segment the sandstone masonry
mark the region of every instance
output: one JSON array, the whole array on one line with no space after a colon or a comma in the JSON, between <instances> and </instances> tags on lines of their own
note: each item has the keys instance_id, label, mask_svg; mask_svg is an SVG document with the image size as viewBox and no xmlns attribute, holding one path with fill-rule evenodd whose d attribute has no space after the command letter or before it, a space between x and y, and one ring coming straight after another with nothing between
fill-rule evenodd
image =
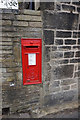
<instances>
[{"instance_id":1,"label":"sandstone masonry","mask_svg":"<svg viewBox=\"0 0 80 120\"><path fill-rule=\"evenodd\" d=\"M2 99L3 103L2 105L3 109L5 108L9 108L11 113L25 111L31 112L33 116L39 117L40 115L44 115L46 112L47 114L50 109L53 110L56 106L58 109L60 105L63 110L65 107L66 104L69 109L70 107L70 103L73 104L72 108L73 107L74 109L76 102L78 106L78 103L79 87L78 87L80 79L80 9L80 4L79 2L75 3L73 2L65 3L56 3L41 3L41 11L22 10L16 11L5 11L7 10L0 11L0 14L2 14L2 22L0 19L0 25L2 25L2 36L0 34L0 38L2 37L2 44L0 41L0 49L2 46L2 54L0 54L0 62L2 62ZM42 84L39 85L35 85L23 86L22 75L21 49L21 37L32 38L42 38L43 44L43 52L42 63L43 63L42 67L43 71L42 76Z\"/></svg>"}]
</instances>

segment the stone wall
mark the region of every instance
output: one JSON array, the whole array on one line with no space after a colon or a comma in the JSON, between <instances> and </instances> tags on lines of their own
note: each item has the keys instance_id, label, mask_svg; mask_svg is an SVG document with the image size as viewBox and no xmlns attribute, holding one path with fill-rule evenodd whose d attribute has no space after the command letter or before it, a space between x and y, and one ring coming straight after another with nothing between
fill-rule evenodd
<instances>
[{"instance_id":1,"label":"stone wall","mask_svg":"<svg viewBox=\"0 0 80 120\"><path fill-rule=\"evenodd\" d=\"M21 39L22 37L33 38L42 38L42 21L41 17L40 12L30 11L31 10L13 11L14 12L7 10L9 11L3 11L2 16L2 60L1 58L2 64L3 77L2 80L2 94L3 102L2 107L5 108L10 108L10 112L15 112L24 111L25 109L29 111L32 110L38 109L39 105L40 97L40 91L42 87L42 85L35 85L27 86L23 86L22 75L22 70L21 53Z\"/></svg>"},{"instance_id":2,"label":"stone wall","mask_svg":"<svg viewBox=\"0 0 80 120\"><path fill-rule=\"evenodd\" d=\"M18 112L25 111L32 113L33 117L37 114L36 117L58 110L61 110L66 108L74 108L76 103L77 106L78 104L78 82L80 75L80 64L79 66L80 60L80 23L79 19L80 15L80 7L79 3L69 3L47 3L41 4L41 12L39 11L23 10L17 11L13 11L7 10L0 12L2 15L2 21L0 19L0 23L2 22L2 44L0 44L1 47L2 45L2 55L0 55L0 59L2 63L2 70L3 74L2 81L2 98L3 102L2 106L4 111L4 108L9 108L10 113L11 112ZM43 65L42 67L43 71L42 75L43 81L42 79L42 84L34 85L23 86L22 75L21 51L21 50L21 37L34 38L42 38L43 42L43 55L42 59ZM43 22L43 26L42 28L42 24Z\"/></svg>"},{"instance_id":3,"label":"stone wall","mask_svg":"<svg viewBox=\"0 0 80 120\"><path fill-rule=\"evenodd\" d=\"M44 83L46 87L45 88L45 94L44 99L45 103L44 103L47 108L50 106L53 106L65 103L65 102L69 103L71 101L78 101L78 82L80 75L80 71L79 67L80 61L80 45L79 41L80 37L80 2L68 2L62 3L64 2L58 3L60 2L52 3L48 3L41 3L41 9L43 12L42 16L43 22L43 31L44 39L43 37L44 47L44 55L45 53L44 60Z\"/></svg>"}]
</instances>

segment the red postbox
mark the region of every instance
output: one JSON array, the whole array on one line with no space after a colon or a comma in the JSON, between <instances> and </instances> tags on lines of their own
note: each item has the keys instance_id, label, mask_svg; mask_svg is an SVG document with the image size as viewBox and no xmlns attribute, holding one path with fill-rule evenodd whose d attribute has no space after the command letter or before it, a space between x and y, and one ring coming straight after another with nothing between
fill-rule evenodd
<instances>
[{"instance_id":1,"label":"red postbox","mask_svg":"<svg viewBox=\"0 0 80 120\"><path fill-rule=\"evenodd\" d=\"M23 85L38 84L42 83L42 40L38 38L39 39L26 38L22 38L21 41L22 55L22 62L23 76Z\"/></svg>"}]
</instances>

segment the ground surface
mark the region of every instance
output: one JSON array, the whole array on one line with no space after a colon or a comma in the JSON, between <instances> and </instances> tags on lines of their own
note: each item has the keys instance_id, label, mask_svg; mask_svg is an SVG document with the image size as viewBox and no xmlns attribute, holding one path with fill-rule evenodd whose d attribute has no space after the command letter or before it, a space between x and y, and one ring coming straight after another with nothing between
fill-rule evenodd
<instances>
[{"instance_id":1,"label":"ground surface","mask_svg":"<svg viewBox=\"0 0 80 120\"><path fill-rule=\"evenodd\" d=\"M48 115L41 117L44 118L79 118L79 111L76 109L72 110L65 110L55 114L48 114Z\"/></svg>"},{"instance_id":2,"label":"ground surface","mask_svg":"<svg viewBox=\"0 0 80 120\"><path fill-rule=\"evenodd\" d=\"M44 118L80 118L80 113L78 109L73 109L75 110L65 110L55 114L51 113L53 114L48 114L48 115L41 117ZM19 114L5 115L3 115L3 118L33 118L27 113L19 113ZM35 117L36 119L36 116Z\"/></svg>"}]
</instances>

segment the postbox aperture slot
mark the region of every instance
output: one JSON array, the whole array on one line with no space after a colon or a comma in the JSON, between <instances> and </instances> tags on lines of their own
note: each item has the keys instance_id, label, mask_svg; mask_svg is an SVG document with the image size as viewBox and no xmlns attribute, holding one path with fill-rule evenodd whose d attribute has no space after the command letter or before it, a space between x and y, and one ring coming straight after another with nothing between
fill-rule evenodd
<instances>
[{"instance_id":1,"label":"postbox aperture slot","mask_svg":"<svg viewBox=\"0 0 80 120\"><path fill-rule=\"evenodd\" d=\"M38 46L24 46L27 48L38 48Z\"/></svg>"}]
</instances>

